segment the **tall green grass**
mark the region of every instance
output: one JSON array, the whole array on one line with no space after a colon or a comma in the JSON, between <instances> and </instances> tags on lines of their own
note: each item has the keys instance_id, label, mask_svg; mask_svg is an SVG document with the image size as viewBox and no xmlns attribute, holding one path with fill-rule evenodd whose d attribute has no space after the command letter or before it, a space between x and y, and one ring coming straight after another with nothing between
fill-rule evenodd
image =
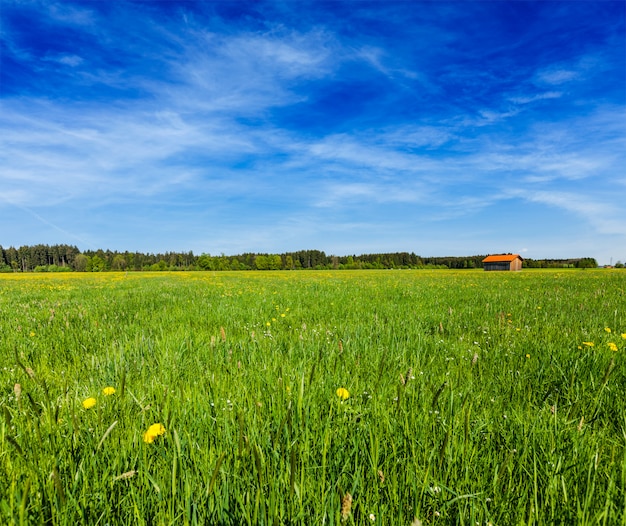
<instances>
[{"instance_id":1,"label":"tall green grass","mask_svg":"<svg viewBox=\"0 0 626 526\"><path fill-rule=\"evenodd\" d=\"M574 524L626 524L626 411L624 400L626 389L626 274L618 271L550 271L511 273L400 271L62 275L0 276L0 407L0 524L233 524L457 524L461 525ZM165 433L146 444L144 434L155 422L164 425ZM335 393L340 386L350 391L344 401ZM96 398L96 406L85 410L83 400ZM104 387L114 387L115 393L106 397Z\"/></svg>"}]
</instances>

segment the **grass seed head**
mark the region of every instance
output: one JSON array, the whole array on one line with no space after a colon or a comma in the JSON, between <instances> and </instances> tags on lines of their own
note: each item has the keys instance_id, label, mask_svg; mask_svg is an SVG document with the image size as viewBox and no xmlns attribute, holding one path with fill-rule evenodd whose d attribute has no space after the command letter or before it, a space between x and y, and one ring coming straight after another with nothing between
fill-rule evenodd
<instances>
[{"instance_id":1,"label":"grass seed head","mask_svg":"<svg viewBox=\"0 0 626 526\"><path fill-rule=\"evenodd\" d=\"M342 499L341 508L341 522L345 522L351 514L352 502L353 499L351 493L346 493Z\"/></svg>"},{"instance_id":2,"label":"grass seed head","mask_svg":"<svg viewBox=\"0 0 626 526\"><path fill-rule=\"evenodd\" d=\"M130 470L114 478L114 481L122 480L131 478L138 473L137 472L136 470Z\"/></svg>"}]
</instances>

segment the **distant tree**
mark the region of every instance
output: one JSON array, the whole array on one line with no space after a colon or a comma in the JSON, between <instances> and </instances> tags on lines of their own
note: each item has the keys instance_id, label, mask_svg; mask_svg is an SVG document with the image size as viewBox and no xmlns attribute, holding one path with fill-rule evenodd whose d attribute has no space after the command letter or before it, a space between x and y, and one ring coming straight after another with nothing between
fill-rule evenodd
<instances>
[{"instance_id":1,"label":"distant tree","mask_svg":"<svg viewBox=\"0 0 626 526\"><path fill-rule=\"evenodd\" d=\"M139 252L135 252L132 259L133 263L133 269L138 271L142 270L142 269L144 265L145 255L144 254Z\"/></svg>"},{"instance_id":2,"label":"distant tree","mask_svg":"<svg viewBox=\"0 0 626 526\"><path fill-rule=\"evenodd\" d=\"M277 254L275 254L270 256L270 269L273 270L279 270L283 268L283 265L281 256Z\"/></svg>"},{"instance_id":3,"label":"distant tree","mask_svg":"<svg viewBox=\"0 0 626 526\"><path fill-rule=\"evenodd\" d=\"M112 270L122 271L126 269L127 267L127 263L124 257L120 254L116 254L113 258L112 260L111 267Z\"/></svg>"},{"instance_id":4,"label":"distant tree","mask_svg":"<svg viewBox=\"0 0 626 526\"><path fill-rule=\"evenodd\" d=\"M96 254L90 258L87 264L87 271L96 272L101 272L106 269L106 265L104 259L100 256Z\"/></svg>"},{"instance_id":5,"label":"distant tree","mask_svg":"<svg viewBox=\"0 0 626 526\"><path fill-rule=\"evenodd\" d=\"M19 261L18 251L12 246L5 250L5 257L8 263L14 271L18 271L20 266Z\"/></svg>"},{"instance_id":6,"label":"distant tree","mask_svg":"<svg viewBox=\"0 0 626 526\"><path fill-rule=\"evenodd\" d=\"M205 270L210 270L211 268L211 256L208 254L204 254L204 253L198 257L196 261L196 263L200 269Z\"/></svg>"},{"instance_id":7,"label":"distant tree","mask_svg":"<svg viewBox=\"0 0 626 526\"><path fill-rule=\"evenodd\" d=\"M12 270L10 263L10 262L4 249L0 245L0 272L11 272Z\"/></svg>"},{"instance_id":8,"label":"distant tree","mask_svg":"<svg viewBox=\"0 0 626 526\"><path fill-rule=\"evenodd\" d=\"M260 254L256 256L255 261L255 265L257 270L268 270L269 268L269 260L267 255Z\"/></svg>"},{"instance_id":9,"label":"distant tree","mask_svg":"<svg viewBox=\"0 0 626 526\"><path fill-rule=\"evenodd\" d=\"M151 271L164 271L168 269L168 268L167 264L165 260L162 259L158 261L158 262L151 265L150 268Z\"/></svg>"},{"instance_id":10,"label":"distant tree","mask_svg":"<svg viewBox=\"0 0 626 526\"><path fill-rule=\"evenodd\" d=\"M84 272L88 271L88 267L90 264L90 258L84 254L81 253L75 257L73 264L73 270L80 272Z\"/></svg>"},{"instance_id":11,"label":"distant tree","mask_svg":"<svg viewBox=\"0 0 626 526\"><path fill-rule=\"evenodd\" d=\"M27 246L20 246L18 249L19 265L22 272L26 272L31 269L30 260L30 248Z\"/></svg>"},{"instance_id":12,"label":"distant tree","mask_svg":"<svg viewBox=\"0 0 626 526\"><path fill-rule=\"evenodd\" d=\"M598 266L596 261L595 258L583 258L579 260L578 260L575 265L578 268L595 268Z\"/></svg>"}]
</instances>

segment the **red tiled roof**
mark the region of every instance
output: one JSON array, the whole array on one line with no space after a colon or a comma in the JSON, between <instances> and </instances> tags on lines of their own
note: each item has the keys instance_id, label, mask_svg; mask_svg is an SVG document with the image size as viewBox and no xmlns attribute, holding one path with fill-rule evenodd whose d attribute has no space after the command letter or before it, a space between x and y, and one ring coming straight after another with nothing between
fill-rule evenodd
<instances>
[{"instance_id":1,"label":"red tiled roof","mask_svg":"<svg viewBox=\"0 0 626 526\"><path fill-rule=\"evenodd\" d=\"M502 254L498 255L490 255L483 259L482 263L499 262L510 262L518 258L521 260L524 260L517 254Z\"/></svg>"}]
</instances>

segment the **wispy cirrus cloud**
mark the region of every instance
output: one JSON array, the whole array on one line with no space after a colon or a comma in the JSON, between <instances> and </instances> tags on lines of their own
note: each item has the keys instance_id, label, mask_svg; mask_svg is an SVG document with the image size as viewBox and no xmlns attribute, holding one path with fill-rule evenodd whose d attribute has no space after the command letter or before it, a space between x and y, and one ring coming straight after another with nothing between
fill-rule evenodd
<instances>
[{"instance_id":1,"label":"wispy cirrus cloud","mask_svg":"<svg viewBox=\"0 0 626 526\"><path fill-rule=\"evenodd\" d=\"M523 191L515 193L527 201L549 205L575 214L583 218L592 225L597 234L626 236L626 225L621 216L623 211L621 206L607 200L601 201L579 193L556 191Z\"/></svg>"},{"instance_id":2,"label":"wispy cirrus cloud","mask_svg":"<svg viewBox=\"0 0 626 526\"><path fill-rule=\"evenodd\" d=\"M559 91L548 91L546 92L533 94L531 95L523 95L513 96L508 99L515 104L523 105L533 103L538 101L542 101L550 99L557 99L563 96L563 92Z\"/></svg>"},{"instance_id":3,"label":"wispy cirrus cloud","mask_svg":"<svg viewBox=\"0 0 626 526\"><path fill-rule=\"evenodd\" d=\"M551 85L560 85L576 79L580 77L580 72L570 69L556 68L553 67L539 71L536 78L539 83Z\"/></svg>"},{"instance_id":4,"label":"wispy cirrus cloud","mask_svg":"<svg viewBox=\"0 0 626 526\"><path fill-rule=\"evenodd\" d=\"M293 89L298 83L323 78L333 70L332 52L334 44L325 33L295 34L291 32L283 36L250 34L225 35L197 34L193 45L187 45L181 56L174 59L168 64L171 81L179 85L173 90L170 83L155 86L156 91L170 102L184 110L190 108L194 111L223 113L231 116L242 115L254 116L274 106L283 106L297 103L306 97ZM234 70L232 64L238 64Z\"/></svg>"}]
</instances>

